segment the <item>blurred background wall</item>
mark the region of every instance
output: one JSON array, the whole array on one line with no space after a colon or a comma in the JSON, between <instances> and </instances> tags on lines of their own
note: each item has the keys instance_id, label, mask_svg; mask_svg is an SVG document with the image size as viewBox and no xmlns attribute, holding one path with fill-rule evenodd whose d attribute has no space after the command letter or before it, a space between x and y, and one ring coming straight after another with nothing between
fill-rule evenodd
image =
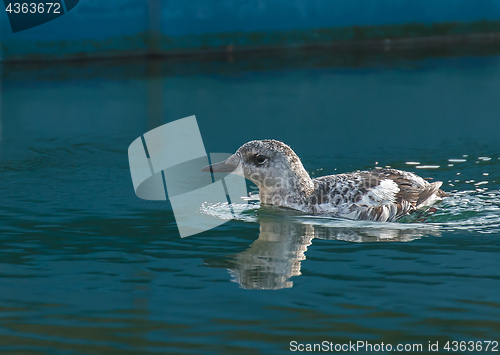
<instances>
[{"instance_id":1,"label":"blurred background wall","mask_svg":"<svg viewBox=\"0 0 500 355\"><path fill-rule=\"evenodd\" d=\"M0 11L1 41L0 59L4 61L40 60L153 55L183 55L193 53L271 50L281 50L285 48L337 46L411 46L425 43L487 41L497 41L500 37L500 0L260 0L220 0L216 1L198 0L81 0L72 10L52 21L18 33L12 33L6 11Z\"/></svg>"}]
</instances>

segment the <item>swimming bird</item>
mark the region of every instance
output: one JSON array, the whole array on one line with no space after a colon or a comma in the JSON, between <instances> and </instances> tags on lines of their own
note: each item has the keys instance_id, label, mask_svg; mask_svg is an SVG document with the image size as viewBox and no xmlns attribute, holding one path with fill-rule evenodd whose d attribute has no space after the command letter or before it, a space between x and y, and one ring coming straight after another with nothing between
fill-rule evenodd
<instances>
[{"instance_id":1,"label":"swimming bird","mask_svg":"<svg viewBox=\"0 0 500 355\"><path fill-rule=\"evenodd\" d=\"M379 169L324 176L312 179L305 169L300 159L290 147L284 143L276 140L255 140L244 144L234 154L224 161L205 167L202 171L223 172L231 172L245 177L257 185L261 203L289 208L315 215L326 215L357 220L386 221L396 221L402 217L440 200L447 194L440 189L442 182L438 181L430 183L413 173L395 169Z\"/></svg>"}]
</instances>

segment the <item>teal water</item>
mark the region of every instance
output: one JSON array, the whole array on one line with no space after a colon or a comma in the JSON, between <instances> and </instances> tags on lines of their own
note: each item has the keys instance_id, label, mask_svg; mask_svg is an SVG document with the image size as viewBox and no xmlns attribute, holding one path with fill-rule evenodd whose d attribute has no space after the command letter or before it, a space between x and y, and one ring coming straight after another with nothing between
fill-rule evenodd
<instances>
[{"instance_id":1,"label":"teal water","mask_svg":"<svg viewBox=\"0 0 500 355\"><path fill-rule=\"evenodd\" d=\"M456 341L500 340L500 57L494 55L415 58L375 56L363 58L322 53L296 57L215 58L209 61L132 61L4 66L1 86L0 183L0 352L4 354L288 354L291 341L306 343L364 341L399 344ZM169 203L142 201L135 196L128 167L127 146L141 134L162 124L195 114L208 152L232 152L251 139L277 138L292 146L312 176L389 166L445 182L442 188L450 194L426 222L404 223L370 223L290 214L254 205L240 217L199 235L180 239ZM227 206L211 206L203 212L212 218L228 218Z\"/></svg>"}]
</instances>

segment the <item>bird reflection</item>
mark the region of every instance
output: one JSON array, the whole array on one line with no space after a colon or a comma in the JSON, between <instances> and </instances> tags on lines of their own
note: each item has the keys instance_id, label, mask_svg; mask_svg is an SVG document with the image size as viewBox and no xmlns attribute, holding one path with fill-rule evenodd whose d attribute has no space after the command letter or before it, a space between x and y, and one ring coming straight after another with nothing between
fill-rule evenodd
<instances>
[{"instance_id":1,"label":"bird reflection","mask_svg":"<svg viewBox=\"0 0 500 355\"><path fill-rule=\"evenodd\" d=\"M251 289L272 289L291 288L293 284L289 277L300 275L301 261L305 259L305 253L314 236L314 227L306 225L294 224L284 221L278 221L265 218L260 220L260 231L259 238L246 250L238 254L234 258L234 268L229 269L234 281L238 282L242 288Z\"/></svg>"},{"instance_id":2,"label":"bird reflection","mask_svg":"<svg viewBox=\"0 0 500 355\"><path fill-rule=\"evenodd\" d=\"M438 236L440 232L418 229L399 229L364 227L359 228L322 226L279 218L259 217L260 229L259 238L246 250L233 256L231 265L228 269L234 281L238 283L243 289L268 289L273 290L293 287L293 282L289 278L301 275L301 262L306 259L307 248L311 245L314 238L321 239L332 239L353 242L386 242L391 241L406 242L430 235Z\"/></svg>"}]
</instances>

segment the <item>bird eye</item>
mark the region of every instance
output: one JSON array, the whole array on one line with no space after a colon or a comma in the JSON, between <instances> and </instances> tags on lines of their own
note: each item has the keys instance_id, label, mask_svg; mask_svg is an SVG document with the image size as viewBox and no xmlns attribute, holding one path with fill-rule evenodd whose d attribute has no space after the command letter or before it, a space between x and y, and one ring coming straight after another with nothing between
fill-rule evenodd
<instances>
[{"instance_id":1,"label":"bird eye","mask_svg":"<svg viewBox=\"0 0 500 355\"><path fill-rule=\"evenodd\" d=\"M256 155L255 159L258 164L263 164L266 160L267 158L265 156L261 155Z\"/></svg>"}]
</instances>

